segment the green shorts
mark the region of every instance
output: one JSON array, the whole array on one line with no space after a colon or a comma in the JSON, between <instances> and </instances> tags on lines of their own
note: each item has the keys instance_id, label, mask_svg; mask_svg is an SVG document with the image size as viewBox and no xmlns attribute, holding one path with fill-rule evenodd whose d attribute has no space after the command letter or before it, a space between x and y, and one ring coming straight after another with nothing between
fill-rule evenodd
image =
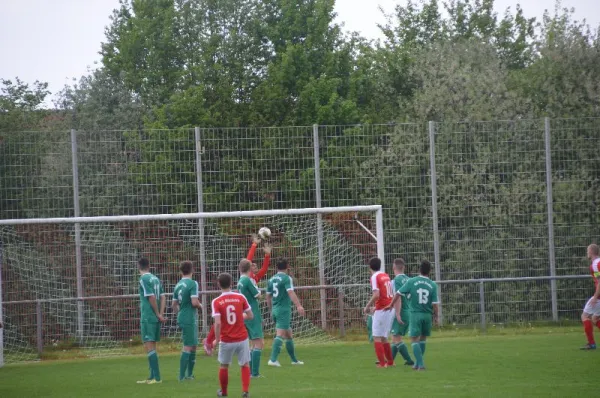
<instances>
[{"instance_id":1,"label":"green shorts","mask_svg":"<svg viewBox=\"0 0 600 398\"><path fill-rule=\"evenodd\" d=\"M199 335L198 330L198 324L180 324L178 325L182 332L182 340L184 346L198 346L198 339Z\"/></svg>"},{"instance_id":2,"label":"green shorts","mask_svg":"<svg viewBox=\"0 0 600 398\"><path fill-rule=\"evenodd\" d=\"M289 311L274 311L272 315L275 325L276 329L286 330L290 330L291 328L291 310Z\"/></svg>"},{"instance_id":3,"label":"green shorts","mask_svg":"<svg viewBox=\"0 0 600 398\"><path fill-rule=\"evenodd\" d=\"M262 319L260 315L255 314L255 317L251 320L245 322L245 324L250 340L259 339L265 338L264 337L262 325Z\"/></svg>"},{"instance_id":4,"label":"green shorts","mask_svg":"<svg viewBox=\"0 0 600 398\"><path fill-rule=\"evenodd\" d=\"M394 315L394 319L392 327L391 332L393 336L406 336L406 334L409 328L410 320L410 312L406 311L405 311L401 313L401 317L404 324L400 324L397 320L395 316Z\"/></svg>"},{"instance_id":5,"label":"green shorts","mask_svg":"<svg viewBox=\"0 0 600 398\"><path fill-rule=\"evenodd\" d=\"M142 321L141 324L141 330L142 342L160 342L160 322L146 322Z\"/></svg>"},{"instance_id":6,"label":"green shorts","mask_svg":"<svg viewBox=\"0 0 600 398\"><path fill-rule=\"evenodd\" d=\"M411 311L409 319L409 337L429 336L431 335L432 323L432 314L428 313L412 312Z\"/></svg>"}]
</instances>

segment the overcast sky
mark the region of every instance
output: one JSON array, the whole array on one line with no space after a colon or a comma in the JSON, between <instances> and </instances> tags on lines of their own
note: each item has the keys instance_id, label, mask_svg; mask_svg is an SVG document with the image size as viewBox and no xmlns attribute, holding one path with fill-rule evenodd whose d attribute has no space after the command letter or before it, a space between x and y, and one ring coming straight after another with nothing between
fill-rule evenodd
<instances>
[{"instance_id":1,"label":"overcast sky","mask_svg":"<svg viewBox=\"0 0 600 398\"><path fill-rule=\"evenodd\" d=\"M74 77L78 78L82 75L100 59L98 53L101 43L104 39L104 27L109 24L109 16L114 8L118 6L118 0L7 0L2 2L2 11L0 15L0 78L10 79L16 76L27 82L38 80L49 82L49 88L54 93L58 91ZM377 24L385 21L378 8L382 7L388 12L393 10L395 4L404 2L404 0L337 0L336 11L338 15L338 22L343 22L347 30L358 31L368 38L380 38ZM576 19L586 19L591 26L596 27L600 24L599 0L562 0L563 6L576 8ZM554 10L555 0L520 0L526 15L541 18L545 9ZM497 10L501 15L508 6L514 8L516 0L496 0Z\"/></svg>"}]
</instances>

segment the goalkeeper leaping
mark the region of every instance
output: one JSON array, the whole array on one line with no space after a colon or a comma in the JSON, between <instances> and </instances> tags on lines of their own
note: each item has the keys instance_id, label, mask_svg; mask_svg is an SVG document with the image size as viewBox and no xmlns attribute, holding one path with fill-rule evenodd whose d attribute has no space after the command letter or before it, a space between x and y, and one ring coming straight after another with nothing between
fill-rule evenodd
<instances>
[{"instance_id":1,"label":"goalkeeper leaping","mask_svg":"<svg viewBox=\"0 0 600 398\"><path fill-rule=\"evenodd\" d=\"M257 283L266 275L270 262L272 247L271 245L265 242L263 245L264 258L261 269L259 269L256 263L252 263L251 269L248 275L251 278ZM211 356L214 348L213 343L215 339L215 334L214 325L212 325L207 336L203 341L203 348L207 355ZM250 248L246 259L252 262L257 248L261 241L257 234L252 234L252 240L253 242Z\"/></svg>"}]
</instances>

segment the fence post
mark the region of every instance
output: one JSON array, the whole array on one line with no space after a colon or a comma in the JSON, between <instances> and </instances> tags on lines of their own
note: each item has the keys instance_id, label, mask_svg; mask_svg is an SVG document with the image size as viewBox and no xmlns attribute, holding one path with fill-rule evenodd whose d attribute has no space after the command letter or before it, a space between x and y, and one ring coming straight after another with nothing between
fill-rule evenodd
<instances>
[{"instance_id":1,"label":"fence post","mask_svg":"<svg viewBox=\"0 0 600 398\"><path fill-rule=\"evenodd\" d=\"M484 286L484 282L482 279L479 284L480 307L481 325L481 329L484 333L486 330L486 324L485 303L485 295Z\"/></svg>"},{"instance_id":2,"label":"fence post","mask_svg":"<svg viewBox=\"0 0 600 398\"><path fill-rule=\"evenodd\" d=\"M38 355L41 357L43 350L43 325L42 306L42 302L38 299L36 302L36 339Z\"/></svg>"},{"instance_id":3,"label":"fence post","mask_svg":"<svg viewBox=\"0 0 600 398\"><path fill-rule=\"evenodd\" d=\"M544 120L545 128L545 147L546 181L547 204L548 236L549 248L548 246L550 269L550 276L555 277L556 273L555 244L554 239L553 216L553 202L552 171L551 153L550 120L547 116ZM552 317L554 322L558 322L557 289L557 284L555 279L551 279L550 283L551 289Z\"/></svg>"},{"instance_id":4,"label":"fence post","mask_svg":"<svg viewBox=\"0 0 600 398\"><path fill-rule=\"evenodd\" d=\"M200 140L200 128L196 126L194 130L195 136L196 168L197 198L198 212L203 212L203 188L201 156L203 151ZM200 277L201 281L200 285L202 293L203 292L207 291L206 257L204 240L205 238L204 219L199 217L198 222L199 244L200 270ZM207 299L206 294L202 294L202 310L202 330L205 335L208 329L207 324L208 320L207 315Z\"/></svg>"},{"instance_id":5,"label":"fence post","mask_svg":"<svg viewBox=\"0 0 600 398\"><path fill-rule=\"evenodd\" d=\"M437 188L437 180L435 154L435 122L429 120L429 137L431 181L432 216L434 248L435 277L437 282L441 280L440 245L439 239L438 220ZM443 317L442 306L440 303L439 310L439 322L440 326L443 325ZM439 288L440 296L442 290L440 284Z\"/></svg>"},{"instance_id":6,"label":"fence post","mask_svg":"<svg viewBox=\"0 0 600 398\"><path fill-rule=\"evenodd\" d=\"M77 336L80 341L83 339L84 329L84 302L80 299L84 297L82 277L82 262L81 239L81 227L80 223L75 223L75 234L76 268L76 285L78 301L77 302ZM71 137L72 173L73 187L74 217L80 217L79 188L78 159L77 135L75 129L71 129L70 133Z\"/></svg>"},{"instance_id":7,"label":"fence post","mask_svg":"<svg viewBox=\"0 0 600 398\"><path fill-rule=\"evenodd\" d=\"M340 334L341 337L345 337L345 327L344 306L344 294L341 290L338 293L339 320L339 324Z\"/></svg>"},{"instance_id":8,"label":"fence post","mask_svg":"<svg viewBox=\"0 0 600 398\"><path fill-rule=\"evenodd\" d=\"M316 124L313 125L313 137L315 185L316 208L322 208L321 192L320 169L320 156L319 133L319 126ZM324 249L322 215L317 213L317 234L318 256L319 279L319 283L322 287L326 284L325 277ZM326 291L323 287L320 291L321 329L326 330L327 326L327 322L326 299L327 295Z\"/></svg>"}]
</instances>

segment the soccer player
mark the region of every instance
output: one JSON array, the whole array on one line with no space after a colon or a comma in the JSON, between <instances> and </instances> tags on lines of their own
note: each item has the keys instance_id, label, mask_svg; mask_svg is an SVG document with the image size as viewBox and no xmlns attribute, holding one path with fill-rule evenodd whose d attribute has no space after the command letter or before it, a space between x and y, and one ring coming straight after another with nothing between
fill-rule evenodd
<instances>
[{"instance_id":1,"label":"soccer player","mask_svg":"<svg viewBox=\"0 0 600 398\"><path fill-rule=\"evenodd\" d=\"M381 260L378 258L372 258L369 262L369 269L371 273L371 285L373 294L363 311L367 315L372 305L375 304L375 310L373 317L372 335L374 340L375 352L378 359L377 367L382 368L394 365L391 348L388 338L393 323L394 313L390 306L393 298L393 288L392 283L389 277L386 273L381 271Z\"/></svg>"},{"instance_id":2,"label":"soccer player","mask_svg":"<svg viewBox=\"0 0 600 398\"><path fill-rule=\"evenodd\" d=\"M425 351L427 337L431 335L432 321L437 324L438 320L438 309L439 303L436 283L429 278L431 270L431 264L426 260L422 260L420 267L420 276L408 279L395 296L392 305L398 300L402 300L402 296L406 297L410 303L409 330L415 362L413 369L418 370L425 370L423 358Z\"/></svg>"},{"instance_id":3,"label":"soccer player","mask_svg":"<svg viewBox=\"0 0 600 398\"><path fill-rule=\"evenodd\" d=\"M180 359L180 364L179 381L194 379L193 372L196 359L196 351L198 343L198 316L197 309L202 307L199 300L199 290L198 283L192 279L193 269L193 265L191 261L183 261L180 266L180 270L182 278L177 284L174 289L172 305L173 311L177 316L177 324L182 331L183 347Z\"/></svg>"},{"instance_id":4,"label":"soccer player","mask_svg":"<svg viewBox=\"0 0 600 398\"><path fill-rule=\"evenodd\" d=\"M150 369L150 374L148 379L136 382L139 384L153 384L162 383L161 379L156 345L160 340L160 324L166 321L164 316L166 304L165 294L160 280L149 271L149 261L145 258L141 258L138 262L138 268L141 276L139 281L140 285L139 289L141 313L141 327L142 341L146 350Z\"/></svg>"},{"instance_id":5,"label":"soccer player","mask_svg":"<svg viewBox=\"0 0 600 398\"><path fill-rule=\"evenodd\" d=\"M247 259L243 259L239 264L239 270L241 275L237 286L239 293L243 294L249 303L254 316L253 319L245 321L250 341L251 347L250 361L251 377L255 378L260 377L260 363L264 341L264 336L262 326L262 320L258 300L261 294L255 280L250 276L252 263Z\"/></svg>"},{"instance_id":6,"label":"soccer player","mask_svg":"<svg viewBox=\"0 0 600 398\"><path fill-rule=\"evenodd\" d=\"M397 353L400 353L405 361L405 365L414 365L403 339L408 329L409 321L409 311L408 300L405 299L397 300L394 306L395 312L395 317L392 326L392 358L395 360ZM398 295L400 288L410 279L405 274L405 261L401 258L396 258L393 263L393 270L395 277L393 281L394 291Z\"/></svg>"},{"instance_id":7,"label":"soccer player","mask_svg":"<svg viewBox=\"0 0 600 398\"><path fill-rule=\"evenodd\" d=\"M270 259L272 248L271 244L265 243L263 246L264 258L262 266L259 271L257 264L252 263L251 271L249 275L257 283L264 277L270 264ZM214 346L213 342L215 338L214 329L214 325L212 325L207 336L203 341L203 348L207 355L211 356ZM261 241L257 234L253 234L252 237L253 242L246 258L251 262L252 262L258 245Z\"/></svg>"},{"instance_id":8,"label":"soccer player","mask_svg":"<svg viewBox=\"0 0 600 398\"><path fill-rule=\"evenodd\" d=\"M228 368L232 361L234 354L238 357L238 363L241 367L242 397L249 397L250 369L248 365L250 358L248 334L244 321L253 319L252 310L244 295L231 291L232 278L230 274L224 273L218 276L218 284L222 292L220 296L214 299L211 306L215 327L216 344L219 344L218 360L220 364L219 374L220 388L216 395L220 397L226 397L228 392Z\"/></svg>"},{"instance_id":9,"label":"soccer player","mask_svg":"<svg viewBox=\"0 0 600 398\"><path fill-rule=\"evenodd\" d=\"M587 257L592 261L590 269L595 285L595 293L588 301L585 306L581 318L584 326L584 330L588 341L588 343L580 349L585 350L592 350L596 349L593 331L593 323L600 329L600 250L599 246L595 244L590 244L587 249Z\"/></svg>"},{"instance_id":10,"label":"soccer player","mask_svg":"<svg viewBox=\"0 0 600 398\"><path fill-rule=\"evenodd\" d=\"M293 338L291 326L291 319L292 315L291 302L295 305L299 314L304 317L305 312L294 290L292 278L288 274L289 261L285 259L281 259L277 261L277 267L278 273L273 276L268 282L267 295L267 305L271 309L272 317L275 323L276 331L276 336L273 342L272 353L267 365L277 367L281 367L278 358L285 340L286 349L292 361L292 365L301 365L305 364L296 358Z\"/></svg>"}]
</instances>

